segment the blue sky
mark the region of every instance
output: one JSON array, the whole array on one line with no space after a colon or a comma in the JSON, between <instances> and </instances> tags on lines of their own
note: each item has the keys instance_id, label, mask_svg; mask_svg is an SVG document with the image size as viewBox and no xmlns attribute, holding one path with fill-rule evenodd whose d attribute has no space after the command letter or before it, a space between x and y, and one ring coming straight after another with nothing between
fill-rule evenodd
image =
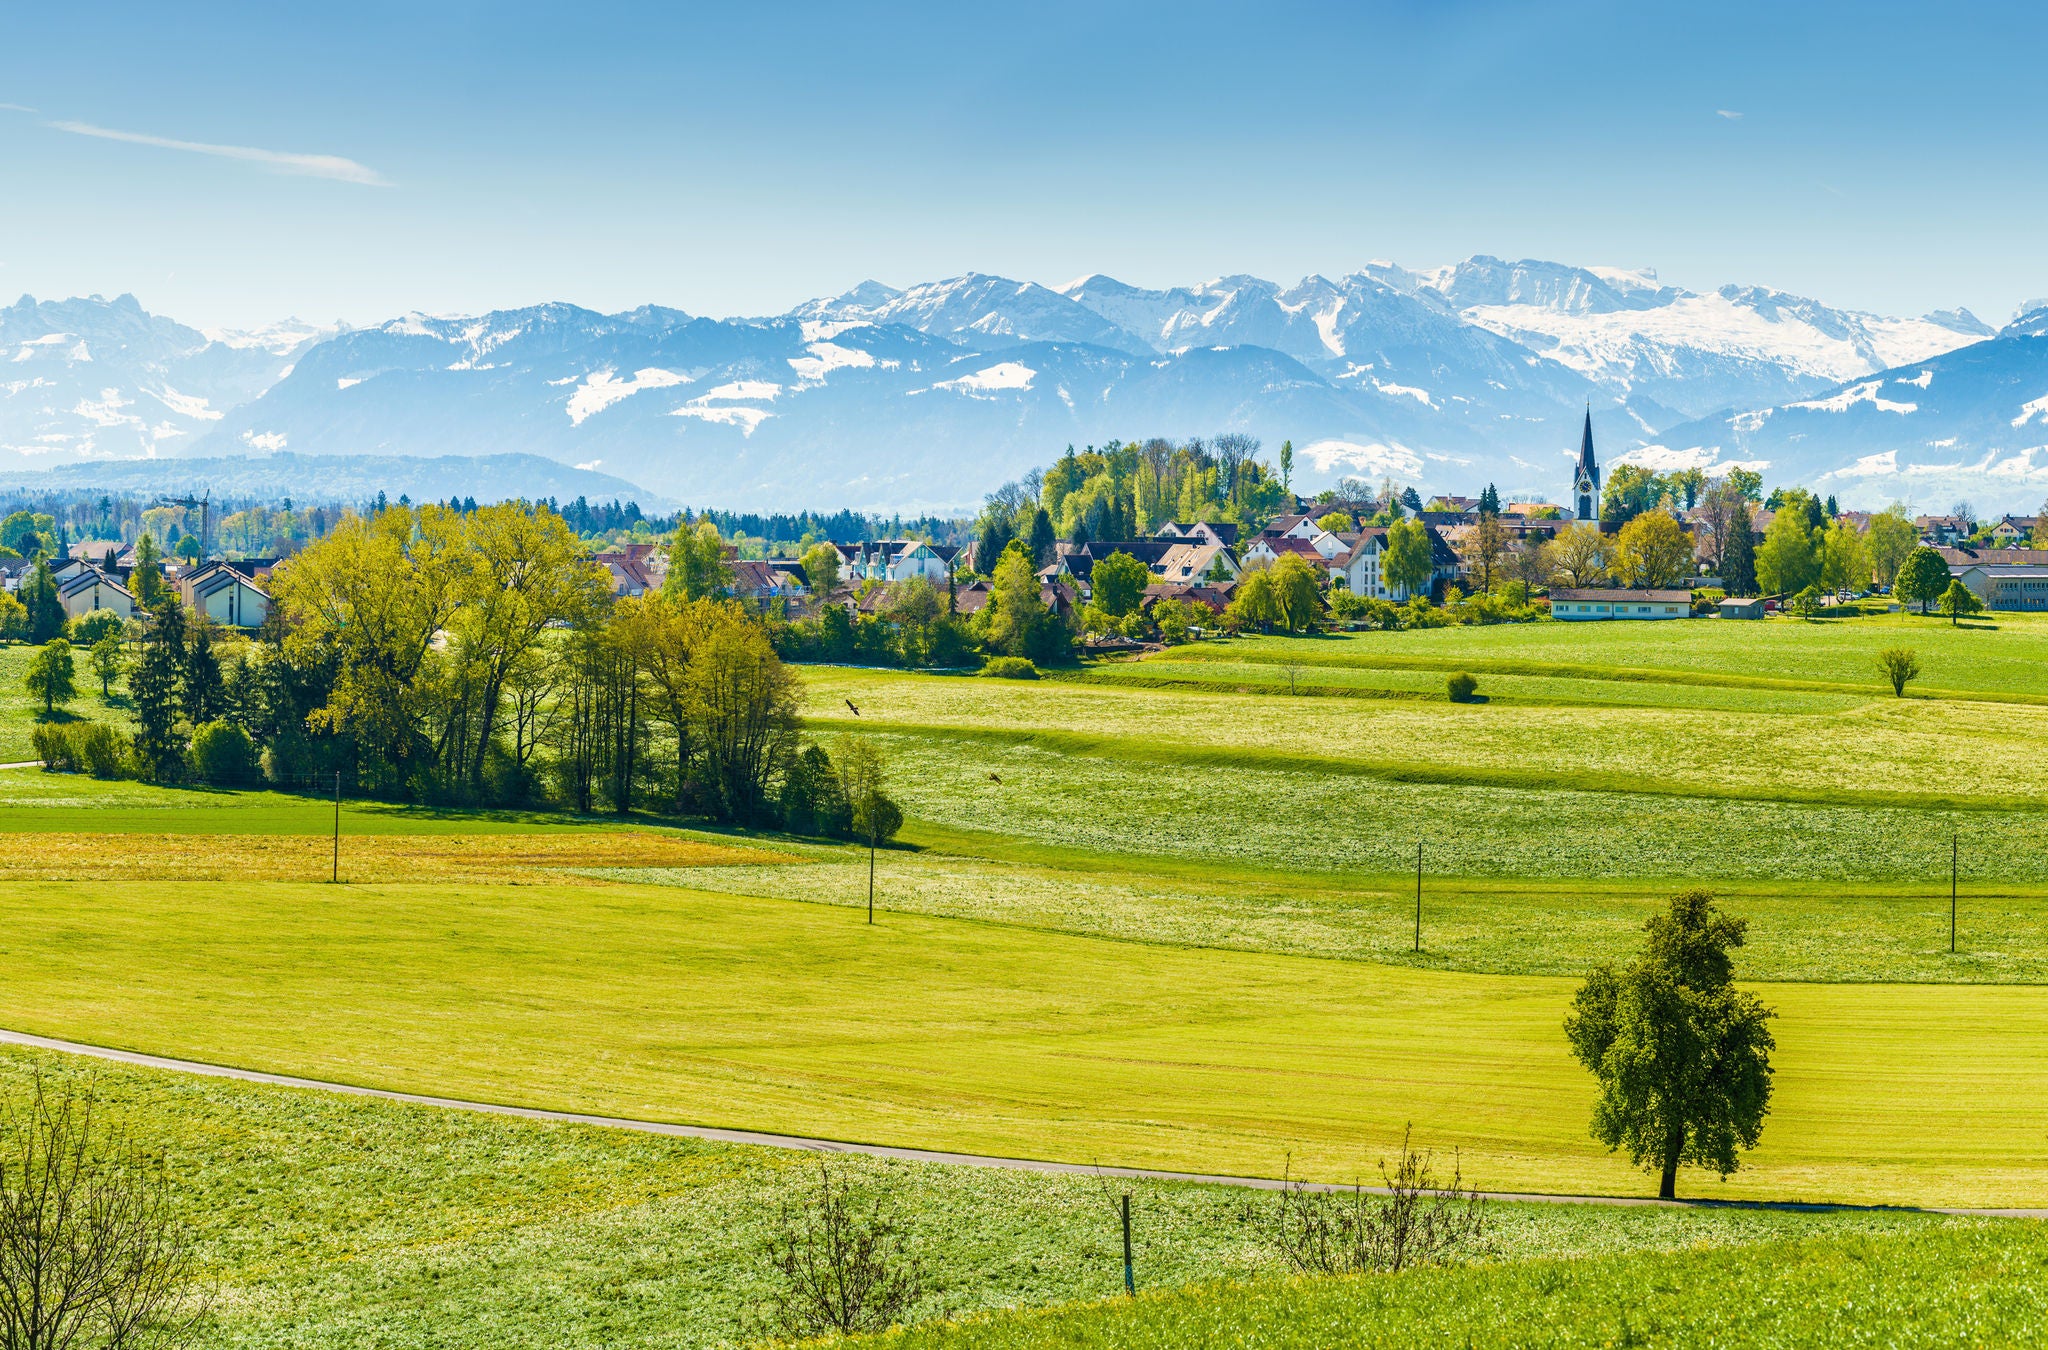
<instances>
[{"instance_id":1,"label":"blue sky","mask_svg":"<svg viewBox=\"0 0 2048 1350\"><path fill-rule=\"evenodd\" d=\"M2040 94L2048 5L1519 3L1515 4L570 5L116 6L7 5L0 56L0 286L5 296L135 292L147 306L196 323L247 325L287 316L369 322L407 310L472 311L559 299L608 310L653 302L713 315L770 313L872 276L897 285L979 269L1056 284L1093 270L1156 286L1245 271L1285 282L1382 258L1420 267L1479 253L1655 269L1677 285L1765 284L1888 313L1967 305L1994 323L2048 288L2048 100Z\"/></svg>"}]
</instances>

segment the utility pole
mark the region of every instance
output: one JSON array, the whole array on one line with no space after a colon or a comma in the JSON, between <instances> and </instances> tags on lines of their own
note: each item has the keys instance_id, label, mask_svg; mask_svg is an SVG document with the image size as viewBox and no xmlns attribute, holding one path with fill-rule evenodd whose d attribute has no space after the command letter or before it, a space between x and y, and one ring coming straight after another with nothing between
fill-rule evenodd
<instances>
[{"instance_id":1,"label":"utility pole","mask_svg":"<svg viewBox=\"0 0 2048 1350\"><path fill-rule=\"evenodd\" d=\"M1121 1209L1124 1267L1124 1277L1127 1295L1134 1296L1135 1292L1130 1203L1130 1196L1126 1192L1121 1198Z\"/></svg>"},{"instance_id":2,"label":"utility pole","mask_svg":"<svg viewBox=\"0 0 2048 1350\"><path fill-rule=\"evenodd\" d=\"M868 912L867 921L871 926L874 921L875 871L876 829L873 803L869 806L870 820L870 864L868 880Z\"/></svg>"},{"instance_id":3,"label":"utility pole","mask_svg":"<svg viewBox=\"0 0 2048 1350\"><path fill-rule=\"evenodd\" d=\"M1959 843L1958 832L1952 829L1951 909L1951 954L1956 953L1957 899L1957 880L1959 865Z\"/></svg>"},{"instance_id":4,"label":"utility pole","mask_svg":"<svg viewBox=\"0 0 2048 1350\"><path fill-rule=\"evenodd\" d=\"M338 861L341 794L341 773L336 769L334 779L332 872L331 879L332 884L338 884Z\"/></svg>"},{"instance_id":5,"label":"utility pole","mask_svg":"<svg viewBox=\"0 0 2048 1350\"><path fill-rule=\"evenodd\" d=\"M1419 837L1417 842L1415 919L1414 934L1414 952L1419 955L1422 915L1423 857L1423 840Z\"/></svg>"}]
</instances>

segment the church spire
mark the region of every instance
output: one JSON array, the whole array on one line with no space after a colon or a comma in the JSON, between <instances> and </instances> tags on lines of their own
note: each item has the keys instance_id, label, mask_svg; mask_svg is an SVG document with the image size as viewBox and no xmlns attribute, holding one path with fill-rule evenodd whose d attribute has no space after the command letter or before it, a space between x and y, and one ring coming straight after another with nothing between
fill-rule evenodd
<instances>
[{"instance_id":1,"label":"church spire","mask_svg":"<svg viewBox=\"0 0 2048 1350\"><path fill-rule=\"evenodd\" d=\"M1576 476L1597 487L1600 481L1598 465L1595 456L1589 406L1585 418L1580 449L1576 469Z\"/></svg>"},{"instance_id":2,"label":"church spire","mask_svg":"<svg viewBox=\"0 0 2048 1350\"><path fill-rule=\"evenodd\" d=\"M1576 518L1582 521L1598 520L1600 512L1600 474L1593 446L1590 407L1588 403L1582 435L1582 441L1573 477Z\"/></svg>"}]
</instances>

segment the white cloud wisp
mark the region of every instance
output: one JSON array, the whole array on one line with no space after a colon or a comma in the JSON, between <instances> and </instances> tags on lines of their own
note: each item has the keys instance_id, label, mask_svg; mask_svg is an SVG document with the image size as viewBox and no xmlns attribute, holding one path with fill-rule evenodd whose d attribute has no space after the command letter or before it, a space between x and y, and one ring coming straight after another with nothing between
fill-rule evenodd
<instances>
[{"instance_id":1,"label":"white cloud wisp","mask_svg":"<svg viewBox=\"0 0 2048 1350\"><path fill-rule=\"evenodd\" d=\"M105 128L77 121L51 121L44 125L66 133L140 145L225 158L257 164L278 173L315 177L368 186L391 186L390 182L374 170L346 157L275 151L253 147L196 142Z\"/></svg>"}]
</instances>

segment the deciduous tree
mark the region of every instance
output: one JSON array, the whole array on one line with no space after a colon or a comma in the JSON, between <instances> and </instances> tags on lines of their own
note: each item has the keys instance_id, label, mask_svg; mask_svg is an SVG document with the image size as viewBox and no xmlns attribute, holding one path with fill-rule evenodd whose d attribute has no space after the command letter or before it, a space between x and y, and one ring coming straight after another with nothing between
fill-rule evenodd
<instances>
[{"instance_id":1,"label":"deciduous tree","mask_svg":"<svg viewBox=\"0 0 2048 1350\"><path fill-rule=\"evenodd\" d=\"M1872 516L1863 538L1870 565L1877 585L1893 586L1903 563L1917 545L1918 533L1902 505L1895 502L1884 511Z\"/></svg>"},{"instance_id":2,"label":"deciduous tree","mask_svg":"<svg viewBox=\"0 0 2048 1350\"><path fill-rule=\"evenodd\" d=\"M1983 603L1959 577L1951 580L1941 595L1938 604L1940 612L1951 618L1952 626L1959 626L1960 617L1977 613L1983 609Z\"/></svg>"},{"instance_id":3,"label":"deciduous tree","mask_svg":"<svg viewBox=\"0 0 2048 1350\"><path fill-rule=\"evenodd\" d=\"M1927 613L1929 605L1943 594L1950 581L1950 573L1946 562L1933 548L1918 545L1907 557L1898 572L1893 584L1893 594L1904 604L1920 603L1922 615Z\"/></svg>"},{"instance_id":4,"label":"deciduous tree","mask_svg":"<svg viewBox=\"0 0 2048 1350\"><path fill-rule=\"evenodd\" d=\"M1583 588L1597 585L1607 577L1606 561L1609 545L1598 526L1589 522L1579 522L1559 531L1548 553L1553 576L1561 579L1568 588Z\"/></svg>"},{"instance_id":5,"label":"deciduous tree","mask_svg":"<svg viewBox=\"0 0 2048 1350\"><path fill-rule=\"evenodd\" d=\"M1119 549L1094 564L1090 576L1093 603L1112 616L1120 618L1133 612L1142 604L1146 587L1154 580L1150 569L1128 552Z\"/></svg>"},{"instance_id":6,"label":"deciduous tree","mask_svg":"<svg viewBox=\"0 0 2048 1350\"><path fill-rule=\"evenodd\" d=\"M1675 587L1687 576L1693 565L1692 540L1669 513L1660 509L1652 509L1635 516L1619 532L1612 550L1610 570L1624 586L1651 589Z\"/></svg>"},{"instance_id":7,"label":"deciduous tree","mask_svg":"<svg viewBox=\"0 0 2048 1350\"><path fill-rule=\"evenodd\" d=\"M1880 652L1877 659L1880 670L1894 689L1895 696L1902 698L1906 685L1922 673L1913 648L1887 648Z\"/></svg>"},{"instance_id":8,"label":"deciduous tree","mask_svg":"<svg viewBox=\"0 0 2048 1350\"><path fill-rule=\"evenodd\" d=\"M1419 520L1404 518L1387 527L1380 570L1383 581L1391 588L1409 594L1428 594L1434 573L1434 559L1429 528Z\"/></svg>"},{"instance_id":9,"label":"deciduous tree","mask_svg":"<svg viewBox=\"0 0 2048 1350\"><path fill-rule=\"evenodd\" d=\"M1593 1136L1659 1176L1659 1197L1673 1199L1678 1168L1685 1163L1711 1168L1724 1178L1739 1167L1738 1150L1756 1146L1772 1091L1770 1009L1734 985L1731 950L1744 944L1745 923L1719 912L1709 892L1694 889L1673 897L1668 912L1649 919L1645 948L1624 968L1596 965L1575 999L1565 1027L1574 1055L1597 1077L1599 1090L1592 1123Z\"/></svg>"},{"instance_id":10,"label":"deciduous tree","mask_svg":"<svg viewBox=\"0 0 2048 1350\"><path fill-rule=\"evenodd\" d=\"M694 600L714 596L730 588L732 581L731 569L725 559L724 544L715 524L706 519L693 526L686 521L679 526L669 545L670 564L663 591L683 600Z\"/></svg>"},{"instance_id":11,"label":"deciduous tree","mask_svg":"<svg viewBox=\"0 0 2048 1350\"><path fill-rule=\"evenodd\" d=\"M71 644L61 637L50 639L29 662L23 680L24 687L31 696L43 703L46 716L53 715L58 704L68 703L76 697L75 666Z\"/></svg>"},{"instance_id":12,"label":"deciduous tree","mask_svg":"<svg viewBox=\"0 0 2048 1350\"><path fill-rule=\"evenodd\" d=\"M808 588L814 596L822 598L831 594L839 585L842 558L837 547L829 541L821 541L805 551L799 561L805 572Z\"/></svg>"}]
</instances>

